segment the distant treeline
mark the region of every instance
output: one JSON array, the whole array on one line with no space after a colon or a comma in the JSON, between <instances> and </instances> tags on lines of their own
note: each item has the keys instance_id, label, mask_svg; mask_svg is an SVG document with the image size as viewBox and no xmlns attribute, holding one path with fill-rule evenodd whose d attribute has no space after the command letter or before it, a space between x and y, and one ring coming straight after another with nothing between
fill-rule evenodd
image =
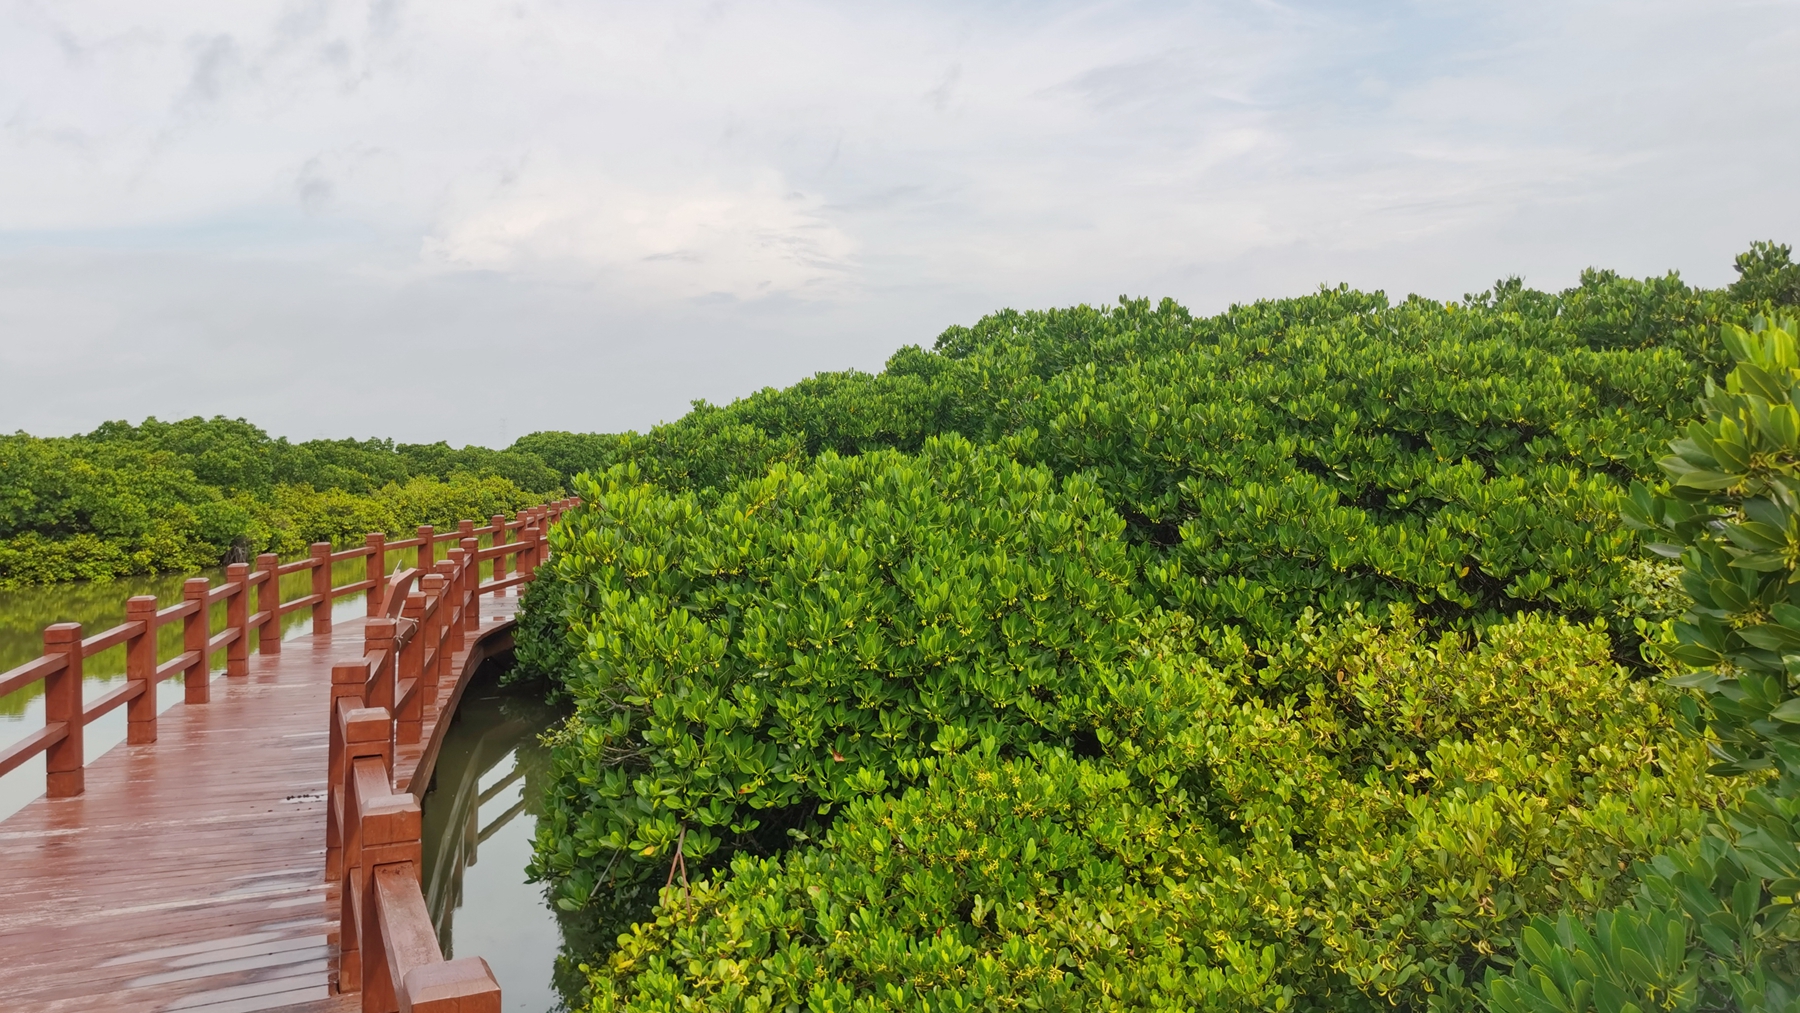
<instances>
[{"instance_id":1,"label":"distant treeline","mask_svg":"<svg viewBox=\"0 0 1800 1013\"><path fill-rule=\"evenodd\" d=\"M358 542L367 531L407 532L421 524L441 524L513 510L555 497L565 484L565 477L531 452L433 444L399 444L385 439L287 441L241 419L197 417L179 421L109 422L82 436L42 438L21 433L0 437L0 588L78 580L106 580L127 574L186 572L267 551L293 555L316 541Z\"/></svg>"}]
</instances>

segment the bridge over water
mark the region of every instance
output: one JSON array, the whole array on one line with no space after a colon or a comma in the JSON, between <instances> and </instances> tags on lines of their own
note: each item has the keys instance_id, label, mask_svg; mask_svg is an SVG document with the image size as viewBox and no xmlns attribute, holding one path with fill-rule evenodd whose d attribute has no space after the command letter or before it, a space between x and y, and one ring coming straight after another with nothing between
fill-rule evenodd
<instances>
[{"instance_id":1,"label":"bridge over water","mask_svg":"<svg viewBox=\"0 0 1800 1013\"><path fill-rule=\"evenodd\" d=\"M363 546L338 551L320 542L305 559L283 563L272 554L228 567L223 582L189 579L180 602L163 606L152 595L130 598L124 624L89 635L72 622L45 628L43 655L0 675L0 697L42 683L45 726L0 752L0 777L42 754L47 793L0 824L0 1006L6 1010L232 1013L259 1010L499 1013L500 989L480 957L444 960L421 890L421 797L428 786L449 717L481 661L510 648L518 595L546 554L545 532L572 499L442 531L426 526L402 541L371 533ZM83 729L120 706L127 710L127 741L84 764ZM126 681L93 699L84 699L82 665L107 651L124 651ZM311 634L282 642L282 617L304 609L311 612ZM180 675L184 701L158 714L156 685ZM364 594L367 615L333 622L333 601ZM283 601L281 577L309 573L307 593ZM333 585L334 566L363 559L359 580Z\"/></svg>"}]
</instances>

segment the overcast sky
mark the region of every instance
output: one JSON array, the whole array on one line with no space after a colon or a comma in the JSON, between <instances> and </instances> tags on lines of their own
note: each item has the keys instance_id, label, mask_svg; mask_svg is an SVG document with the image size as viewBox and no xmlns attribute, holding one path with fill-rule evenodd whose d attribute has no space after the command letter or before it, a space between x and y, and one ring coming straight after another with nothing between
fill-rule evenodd
<instances>
[{"instance_id":1,"label":"overcast sky","mask_svg":"<svg viewBox=\"0 0 1800 1013\"><path fill-rule=\"evenodd\" d=\"M1751 239L1800 239L1800 2L1216 3L559 3L0 0L0 432L76 433L107 419L228 414L293 438L375 435L499 445L534 429L621 430L679 417L693 398L721 401L827 369L877 369L893 350L990 311L1171 295L1199 312L1337 282L1452 300L1512 273L1543 289L1570 286L1587 265L1722 285Z\"/></svg>"}]
</instances>

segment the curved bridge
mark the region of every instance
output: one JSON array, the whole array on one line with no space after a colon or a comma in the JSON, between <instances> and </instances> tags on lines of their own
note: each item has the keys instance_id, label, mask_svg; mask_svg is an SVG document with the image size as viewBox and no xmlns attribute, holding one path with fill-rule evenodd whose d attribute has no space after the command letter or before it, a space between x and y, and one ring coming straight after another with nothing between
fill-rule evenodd
<instances>
[{"instance_id":1,"label":"curved bridge","mask_svg":"<svg viewBox=\"0 0 1800 1013\"><path fill-rule=\"evenodd\" d=\"M500 990L480 957L444 961L422 896L419 798L428 786L442 734L470 677L484 660L509 648L519 593L546 552L544 533L573 499L439 532L427 526L403 541L372 533L362 547L338 551L321 542L306 559L283 564L271 554L227 568L224 583L188 580L180 603L163 608L149 595L128 600L126 623L86 638L77 623L48 626L43 656L0 675L0 696L43 682L46 726L0 753L0 777L41 753L46 760L46 794L0 824L0 992L5 1010L236 1013L259 1010L499 1013ZM96 699L83 700L82 661L120 646L126 651L126 682ZM82 728L121 705L127 709L127 741L84 765ZM157 714L156 684L183 674L185 701ZM367 615L333 623L332 601L365 593ZM282 615L310 609L311 634L282 642ZM363 579L334 587L333 564L364 558ZM309 593L283 602L280 577L310 572ZM180 650L159 657L157 630L180 624ZM390 559L415 548L417 565L390 572ZM225 658L223 677L211 678L219 654Z\"/></svg>"}]
</instances>

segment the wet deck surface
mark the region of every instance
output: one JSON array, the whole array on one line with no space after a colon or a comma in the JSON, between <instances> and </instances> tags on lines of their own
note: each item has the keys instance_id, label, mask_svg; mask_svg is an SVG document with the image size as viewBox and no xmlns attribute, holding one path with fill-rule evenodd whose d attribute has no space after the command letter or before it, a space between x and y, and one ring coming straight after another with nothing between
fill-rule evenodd
<instances>
[{"instance_id":1,"label":"wet deck surface","mask_svg":"<svg viewBox=\"0 0 1800 1013\"><path fill-rule=\"evenodd\" d=\"M210 704L177 704L162 713L157 743L118 746L87 766L85 794L55 801L41 797L0 824L0 1003L8 1013L79 1011L235 1013L283 1008L315 1013L357 1010L359 997L330 994L335 965L336 889L325 878L325 795L331 665L362 655L362 619L338 622L332 635L288 640L278 656L252 656L247 677L213 677ZM429 742L440 708L449 704L466 654L458 653L427 717L423 742ZM518 597L480 598L483 633L511 619ZM402 747L395 766L403 787L420 760L423 745Z\"/></svg>"}]
</instances>

